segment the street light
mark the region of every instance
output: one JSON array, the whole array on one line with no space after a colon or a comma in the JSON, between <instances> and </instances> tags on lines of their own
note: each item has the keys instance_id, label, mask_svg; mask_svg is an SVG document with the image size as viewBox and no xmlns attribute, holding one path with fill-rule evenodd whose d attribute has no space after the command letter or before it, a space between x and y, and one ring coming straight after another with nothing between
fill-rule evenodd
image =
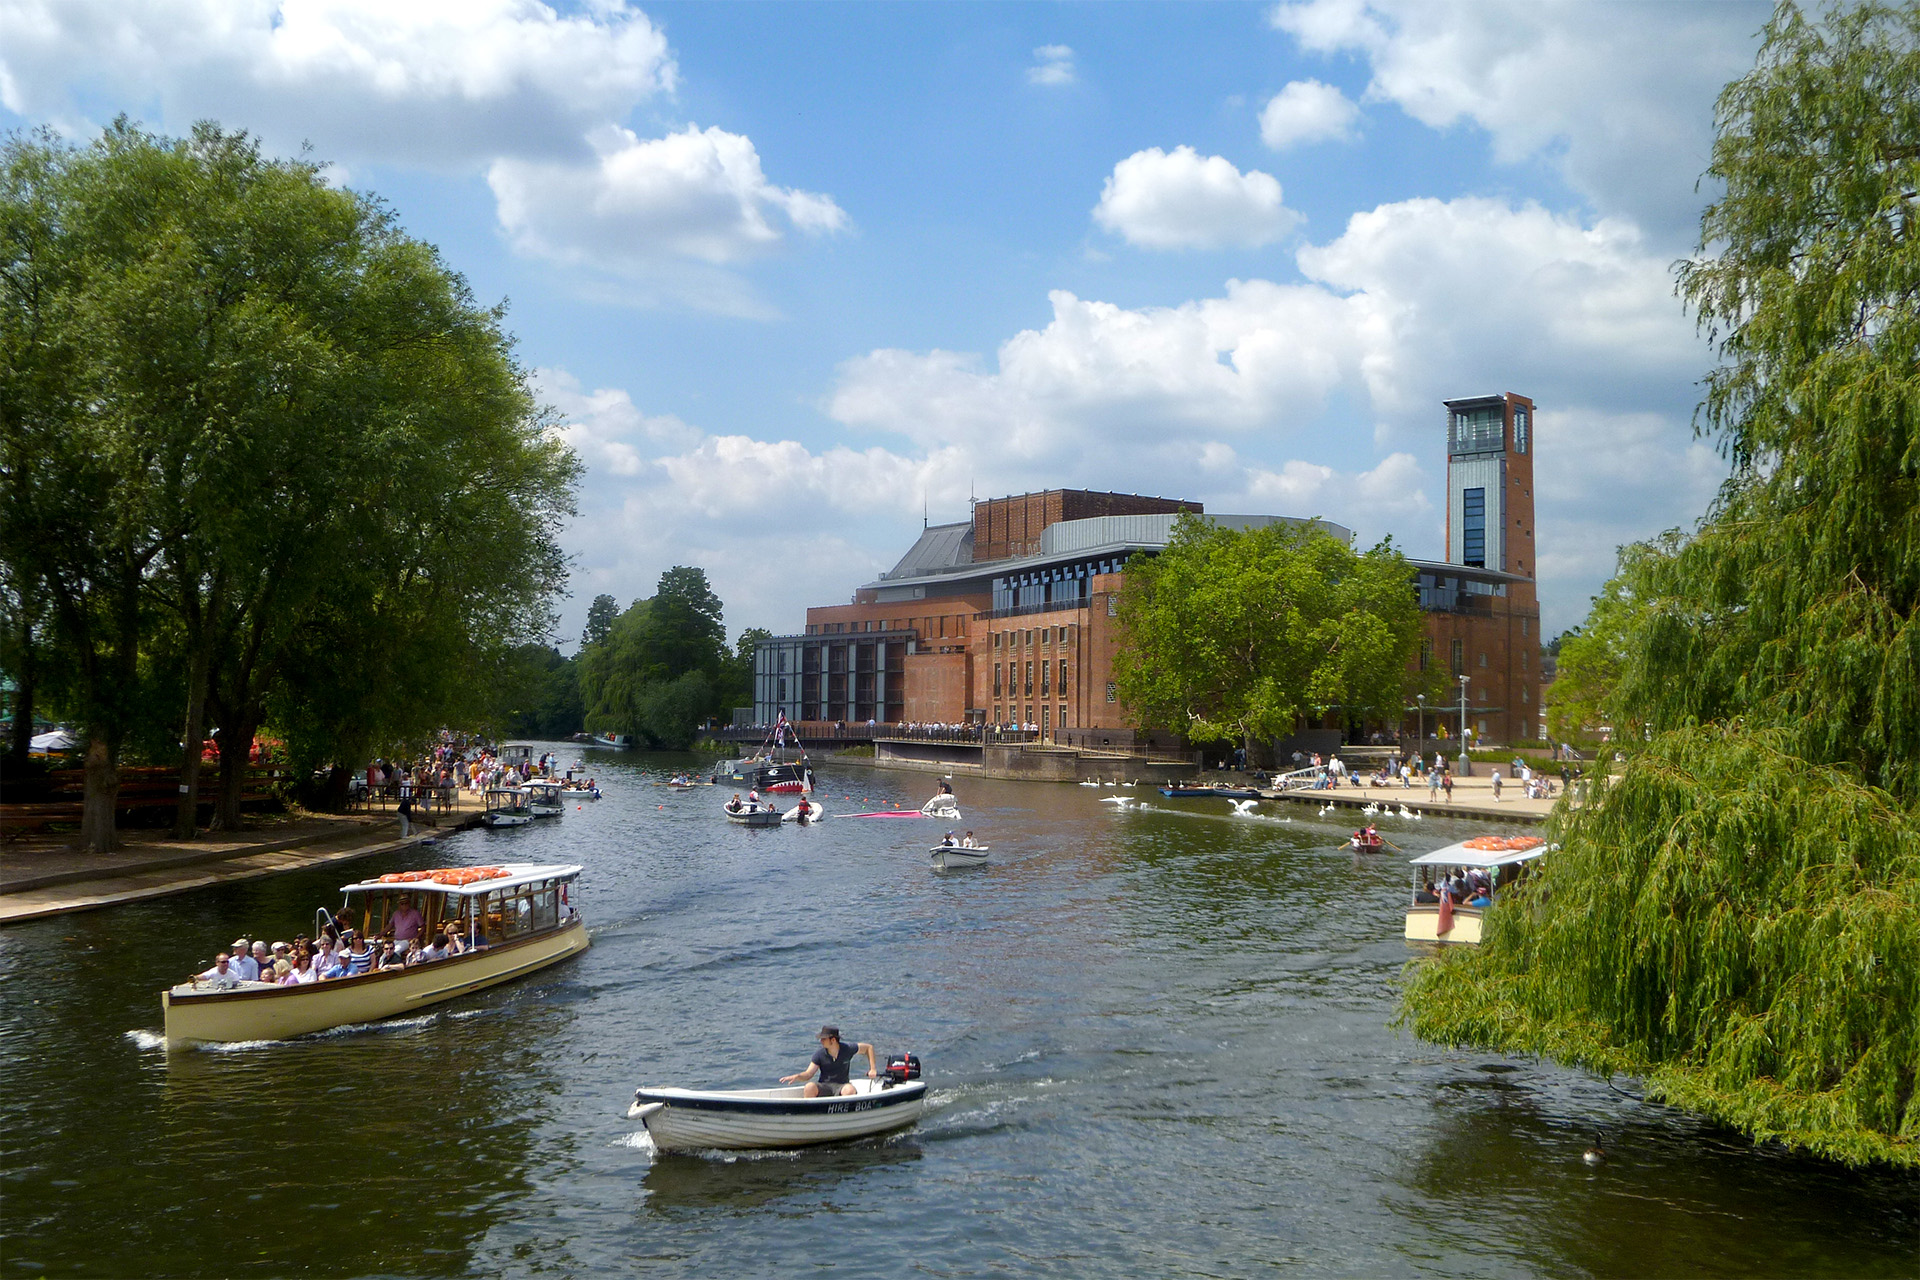
<instances>
[{"instance_id":1,"label":"street light","mask_svg":"<svg viewBox=\"0 0 1920 1280\"><path fill-rule=\"evenodd\" d=\"M1419 711L1418 730L1416 754L1424 757L1424 714L1426 699L1424 694L1416 695Z\"/></svg>"},{"instance_id":2,"label":"street light","mask_svg":"<svg viewBox=\"0 0 1920 1280\"><path fill-rule=\"evenodd\" d=\"M1458 677L1460 689L1460 736L1461 744L1459 760L1459 771L1462 776L1471 776L1471 762L1468 752L1466 726L1467 714L1467 697L1469 677L1463 674Z\"/></svg>"}]
</instances>

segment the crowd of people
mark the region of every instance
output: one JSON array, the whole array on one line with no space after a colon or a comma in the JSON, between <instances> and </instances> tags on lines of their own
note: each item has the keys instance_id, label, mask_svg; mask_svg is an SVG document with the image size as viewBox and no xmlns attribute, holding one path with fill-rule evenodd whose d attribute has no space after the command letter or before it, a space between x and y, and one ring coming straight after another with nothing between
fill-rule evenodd
<instances>
[{"instance_id":1,"label":"crowd of people","mask_svg":"<svg viewBox=\"0 0 1920 1280\"><path fill-rule=\"evenodd\" d=\"M232 988L248 983L296 986L437 961L487 947L485 937L464 938L453 921L445 922L438 932L427 931L419 911L405 898L379 937L372 940L338 921L329 919L317 938L298 933L291 943L236 940L230 949L219 953L212 967L194 976L194 982Z\"/></svg>"}]
</instances>

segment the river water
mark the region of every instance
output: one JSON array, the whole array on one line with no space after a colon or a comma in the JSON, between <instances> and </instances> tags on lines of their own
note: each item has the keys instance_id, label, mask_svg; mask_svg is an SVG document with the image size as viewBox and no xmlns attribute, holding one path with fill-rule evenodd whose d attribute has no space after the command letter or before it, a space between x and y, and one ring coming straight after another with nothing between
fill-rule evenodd
<instances>
[{"instance_id":1,"label":"river water","mask_svg":"<svg viewBox=\"0 0 1920 1280\"><path fill-rule=\"evenodd\" d=\"M1232 818L1225 801L1167 800L1152 790L959 780L965 825L994 846L992 866L936 875L926 864L938 823L845 816L925 799L931 779L841 765L819 770L830 819L814 828L748 832L721 820L719 790L670 791L660 783L687 758L592 753L607 798L524 830L451 834L432 849L15 927L0 936L0 1275L572 1275L621 1270L711 1276L832 1268L869 1274L1238 1275L1913 1275L1920 1264L1917 1182L1768 1151L1577 1071L1422 1044L1393 1028L1406 871L1402 857L1359 860L1343 849L1341 817ZM564 966L414 1019L294 1041L171 1053L157 1046L159 991L235 936L290 938L345 880L410 867L508 861L577 861L592 950ZM826 1020L886 1053L911 1048L925 1063L933 1104L918 1128L891 1139L799 1154L656 1156L623 1115L636 1084L762 1087L803 1066ZM1379 822L1409 856L1473 833L1443 820ZM1610 1158L1594 1169L1581 1160L1597 1129Z\"/></svg>"}]
</instances>

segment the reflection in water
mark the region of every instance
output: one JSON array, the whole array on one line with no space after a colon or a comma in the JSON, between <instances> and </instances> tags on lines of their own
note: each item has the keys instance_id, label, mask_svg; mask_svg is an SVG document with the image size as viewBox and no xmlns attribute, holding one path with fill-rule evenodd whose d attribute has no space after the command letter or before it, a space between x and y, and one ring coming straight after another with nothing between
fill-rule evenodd
<instances>
[{"instance_id":1,"label":"reflection in water","mask_svg":"<svg viewBox=\"0 0 1920 1280\"><path fill-rule=\"evenodd\" d=\"M929 872L926 821L834 819L811 829L747 832L724 823L713 788L677 792L659 784L696 760L596 752L590 762L609 798L523 830L453 834L433 850L0 930L0 1274L593 1274L671 1265L688 1274L767 1274L832 1258L882 1270L961 1275L1000 1270L1093 1276L1270 1273L1498 1275L1724 1272L1887 1274L1913 1270L1913 1180L1850 1174L1761 1151L1571 1071L1424 1046L1389 1029L1403 944L1404 860L1351 856L1342 826L1298 809L1292 823L1229 819L1219 801L1156 800L1155 811L1112 812L1101 789L961 780L965 824L995 847L993 866L961 877ZM159 987L206 964L234 935L290 937L348 880L416 866L511 861L577 861L593 948L561 967L400 1022L224 1051L156 1051ZM794 1156L658 1158L634 1145L625 1107L641 1082L760 1088L805 1063L823 1021L888 1053L911 1048L924 1060L934 1106L907 1135ZM826 765L829 808L919 806L927 779ZM1379 821L1409 855L1474 833L1453 823ZM1611 1159L1591 1170L1578 1157L1602 1126Z\"/></svg>"},{"instance_id":2,"label":"reflection in water","mask_svg":"<svg viewBox=\"0 0 1920 1280\"><path fill-rule=\"evenodd\" d=\"M829 1197L844 1179L869 1176L888 1178L901 1176L898 1167L920 1161L922 1148L909 1138L890 1140L876 1139L852 1144L786 1152L722 1152L654 1154L644 1180L645 1212L674 1215L710 1209L737 1214L781 1201Z\"/></svg>"}]
</instances>

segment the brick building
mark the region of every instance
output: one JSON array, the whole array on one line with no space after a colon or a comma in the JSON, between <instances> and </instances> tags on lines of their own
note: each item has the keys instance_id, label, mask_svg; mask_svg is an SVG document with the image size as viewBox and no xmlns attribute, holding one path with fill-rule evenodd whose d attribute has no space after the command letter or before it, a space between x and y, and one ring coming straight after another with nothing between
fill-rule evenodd
<instances>
[{"instance_id":1,"label":"brick building","mask_svg":"<svg viewBox=\"0 0 1920 1280\"><path fill-rule=\"evenodd\" d=\"M1163 549L1180 512L1205 515L1200 503L1123 494L1054 490L975 502L971 520L929 527L891 570L857 589L850 604L809 608L804 633L766 641L756 655L754 719L767 724L783 713L791 722L1032 724L1057 741L1086 745L1122 745L1140 740L1118 702L1112 679L1119 597L1129 556ZM1510 394L1449 402L1447 559L1412 562L1428 626L1416 661L1423 670L1440 663L1451 681L1467 676L1467 723L1490 742L1529 737L1538 697L1538 611L1533 588L1532 403ZM1277 516L1217 515L1209 518L1229 528L1306 522ZM1430 733L1441 710L1457 725L1458 703L1428 711ZM1320 522L1330 533L1351 540L1351 530Z\"/></svg>"}]
</instances>

